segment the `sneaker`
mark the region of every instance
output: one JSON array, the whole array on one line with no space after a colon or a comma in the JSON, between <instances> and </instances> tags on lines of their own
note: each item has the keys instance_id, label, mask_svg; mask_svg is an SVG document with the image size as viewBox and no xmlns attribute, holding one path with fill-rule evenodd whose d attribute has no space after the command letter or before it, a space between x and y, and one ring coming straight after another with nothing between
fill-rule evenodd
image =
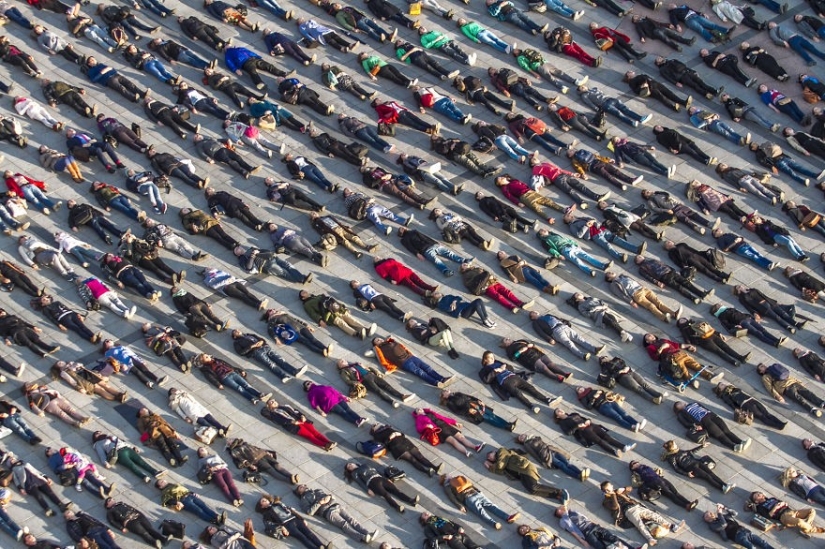
<instances>
[{"instance_id":1,"label":"sneaker","mask_svg":"<svg viewBox=\"0 0 825 549\"><path fill-rule=\"evenodd\" d=\"M672 524L670 528L671 532L676 533L680 532L681 531L685 528L686 523L683 519L680 523L676 524L676 523Z\"/></svg>"},{"instance_id":2,"label":"sneaker","mask_svg":"<svg viewBox=\"0 0 825 549\"><path fill-rule=\"evenodd\" d=\"M368 419L361 417L363 418L359 418L355 423L356 427L360 428L367 420Z\"/></svg>"},{"instance_id":3,"label":"sneaker","mask_svg":"<svg viewBox=\"0 0 825 549\"><path fill-rule=\"evenodd\" d=\"M728 484L724 484L722 488L723 494L726 494L730 492L736 486L735 483L726 483Z\"/></svg>"},{"instance_id":4,"label":"sneaker","mask_svg":"<svg viewBox=\"0 0 825 549\"><path fill-rule=\"evenodd\" d=\"M272 396L272 393L270 392L262 395L260 398L263 402L267 402Z\"/></svg>"},{"instance_id":5,"label":"sneaker","mask_svg":"<svg viewBox=\"0 0 825 549\"><path fill-rule=\"evenodd\" d=\"M299 378L302 377L307 370L309 365L305 365L298 369L298 370L294 375L295 378Z\"/></svg>"},{"instance_id":6,"label":"sneaker","mask_svg":"<svg viewBox=\"0 0 825 549\"><path fill-rule=\"evenodd\" d=\"M164 376L158 380L157 385L160 387L164 386L168 381L170 376L166 375Z\"/></svg>"},{"instance_id":7,"label":"sneaker","mask_svg":"<svg viewBox=\"0 0 825 549\"><path fill-rule=\"evenodd\" d=\"M401 397L402 402L407 403L415 398L416 395L413 393L408 393L410 394L406 394Z\"/></svg>"},{"instance_id":8,"label":"sneaker","mask_svg":"<svg viewBox=\"0 0 825 549\"><path fill-rule=\"evenodd\" d=\"M294 379L292 376L287 375L282 378L281 379L282 383L285 384Z\"/></svg>"},{"instance_id":9,"label":"sneaker","mask_svg":"<svg viewBox=\"0 0 825 549\"><path fill-rule=\"evenodd\" d=\"M559 499L562 504L562 505L566 505L569 501L570 499L570 495L568 491L569 490L563 489L561 492Z\"/></svg>"},{"instance_id":10,"label":"sneaker","mask_svg":"<svg viewBox=\"0 0 825 549\"><path fill-rule=\"evenodd\" d=\"M546 403L547 403L548 407L553 407L557 405L561 402L563 401L563 397L559 396L555 397L552 397L547 399Z\"/></svg>"},{"instance_id":11,"label":"sneaker","mask_svg":"<svg viewBox=\"0 0 825 549\"><path fill-rule=\"evenodd\" d=\"M818 418L822 416L823 412L822 413L822 409L818 408L814 408L811 410L811 414Z\"/></svg>"},{"instance_id":12,"label":"sneaker","mask_svg":"<svg viewBox=\"0 0 825 549\"><path fill-rule=\"evenodd\" d=\"M541 410L540 411L540 407L536 406L535 405L532 409L532 412L535 414L539 414Z\"/></svg>"},{"instance_id":13,"label":"sneaker","mask_svg":"<svg viewBox=\"0 0 825 549\"><path fill-rule=\"evenodd\" d=\"M495 322L488 319L489 320L485 320L483 323L484 326L490 329L493 329L497 327L497 325Z\"/></svg>"},{"instance_id":14,"label":"sneaker","mask_svg":"<svg viewBox=\"0 0 825 549\"><path fill-rule=\"evenodd\" d=\"M582 482L588 479L591 473L591 471L589 468L585 468L581 471L580 478Z\"/></svg>"},{"instance_id":15,"label":"sneaker","mask_svg":"<svg viewBox=\"0 0 825 549\"><path fill-rule=\"evenodd\" d=\"M625 445L622 450L622 452L627 453L634 450L637 445L637 443L630 443L632 444Z\"/></svg>"},{"instance_id":16,"label":"sneaker","mask_svg":"<svg viewBox=\"0 0 825 549\"><path fill-rule=\"evenodd\" d=\"M722 380L724 376L724 372L719 372L711 377L709 380L712 383L717 383Z\"/></svg>"},{"instance_id":17,"label":"sneaker","mask_svg":"<svg viewBox=\"0 0 825 549\"><path fill-rule=\"evenodd\" d=\"M680 305L676 312L674 316L676 320L679 320L681 317L684 311L684 309L682 305Z\"/></svg>"},{"instance_id":18,"label":"sneaker","mask_svg":"<svg viewBox=\"0 0 825 549\"><path fill-rule=\"evenodd\" d=\"M483 442L474 447L475 452L478 453L485 447L485 443Z\"/></svg>"},{"instance_id":19,"label":"sneaker","mask_svg":"<svg viewBox=\"0 0 825 549\"><path fill-rule=\"evenodd\" d=\"M622 330L620 334L622 342L628 343L633 341L633 337L631 334L624 330Z\"/></svg>"}]
</instances>

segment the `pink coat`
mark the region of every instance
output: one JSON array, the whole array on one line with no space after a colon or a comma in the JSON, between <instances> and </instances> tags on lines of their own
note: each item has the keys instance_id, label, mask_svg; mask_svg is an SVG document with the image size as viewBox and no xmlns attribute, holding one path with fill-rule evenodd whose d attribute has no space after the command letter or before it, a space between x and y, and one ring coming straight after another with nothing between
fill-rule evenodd
<instances>
[{"instance_id":1,"label":"pink coat","mask_svg":"<svg viewBox=\"0 0 825 549\"><path fill-rule=\"evenodd\" d=\"M434 423L433 418L438 419L450 425L454 425L458 422L456 420L439 414L433 410L426 408L423 414L418 414L414 411L412 412L415 422L416 431L420 434L424 434L427 430L434 429L438 429L438 426Z\"/></svg>"}]
</instances>

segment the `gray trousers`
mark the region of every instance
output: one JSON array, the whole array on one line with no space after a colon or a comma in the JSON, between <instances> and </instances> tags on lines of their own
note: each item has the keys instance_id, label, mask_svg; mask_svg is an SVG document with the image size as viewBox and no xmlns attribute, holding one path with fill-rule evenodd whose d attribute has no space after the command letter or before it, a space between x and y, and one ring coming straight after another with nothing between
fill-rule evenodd
<instances>
[{"instance_id":1,"label":"gray trousers","mask_svg":"<svg viewBox=\"0 0 825 549\"><path fill-rule=\"evenodd\" d=\"M348 514L340 504L334 503L325 513L324 518L332 525L340 529L348 536L358 541L364 541L365 536L370 533L367 529L362 526L357 520Z\"/></svg>"},{"instance_id":2,"label":"gray trousers","mask_svg":"<svg viewBox=\"0 0 825 549\"><path fill-rule=\"evenodd\" d=\"M618 384L650 400L653 400L662 396L660 392L654 389L642 376L635 372L629 372L631 373L620 375L617 379Z\"/></svg>"},{"instance_id":3,"label":"gray trousers","mask_svg":"<svg viewBox=\"0 0 825 549\"><path fill-rule=\"evenodd\" d=\"M184 239L175 235L164 238L162 242L164 248L185 258L190 259L198 252Z\"/></svg>"},{"instance_id":4,"label":"gray trousers","mask_svg":"<svg viewBox=\"0 0 825 549\"><path fill-rule=\"evenodd\" d=\"M562 325L553 329L553 339L567 348L582 359L588 353L594 353L597 347L583 338L577 331L566 325Z\"/></svg>"}]
</instances>

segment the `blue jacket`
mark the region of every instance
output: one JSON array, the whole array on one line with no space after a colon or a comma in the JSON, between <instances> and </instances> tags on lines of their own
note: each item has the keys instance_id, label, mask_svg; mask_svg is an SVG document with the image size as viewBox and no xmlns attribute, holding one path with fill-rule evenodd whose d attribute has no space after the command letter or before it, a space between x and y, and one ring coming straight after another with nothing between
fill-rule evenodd
<instances>
[{"instance_id":1,"label":"blue jacket","mask_svg":"<svg viewBox=\"0 0 825 549\"><path fill-rule=\"evenodd\" d=\"M262 58L261 56L254 52L246 48L240 47L233 47L225 49L225 62L227 67L234 72L242 69L245 62L250 59Z\"/></svg>"},{"instance_id":2,"label":"blue jacket","mask_svg":"<svg viewBox=\"0 0 825 549\"><path fill-rule=\"evenodd\" d=\"M92 67L89 67L86 73L88 78L94 83L100 84L105 86L111 78L118 74L117 70L114 69L110 70L104 74L103 70L111 68L103 64L98 64Z\"/></svg>"}]
</instances>

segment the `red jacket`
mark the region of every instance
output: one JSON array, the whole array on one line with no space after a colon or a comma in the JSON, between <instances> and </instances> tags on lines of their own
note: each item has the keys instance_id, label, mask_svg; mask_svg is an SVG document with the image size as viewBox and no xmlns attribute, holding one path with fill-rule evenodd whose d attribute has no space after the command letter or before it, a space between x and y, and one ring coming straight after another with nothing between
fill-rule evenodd
<instances>
[{"instance_id":1,"label":"red jacket","mask_svg":"<svg viewBox=\"0 0 825 549\"><path fill-rule=\"evenodd\" d=\"M610 39L614 41L621 41L625 43L630 43L630 38L626 35L608 27L599 27L601 28L592 29L591 32L595 40L602 39Z\"/></svg>"},{"instance_id":2,"label":"red jacket","mask_svg":"<svg viewBox=\"0 0 825 549\"><path fill-rule=\"evenodd\" d=\"M413 272L411 269L395 259L386 259L376 264L375 267L376 273L383 279L395 283L399 283L409 277Z\"/></svg>"},{"instance_id":3,"label":"red jacket","mask_svg":"<svg viewBox=\"0 0 825 549\"><path fill-rule=\"evenodd\" d=\"M505 197L515 204L519 204L522 196L531 190L526 184L521 181L512 178L509 183L500 187Z\"/></svg>"},{"instance_id":4,"label":"red jacket","mask_svg":"<svg viewBox=\"0 0 825 549\"><path fill-rule=\"evenodd\" d=\"M23 197L22 188L23 184L22 180L24 180L28 183L34 185L42 190L45 190L45 183L42 181L36 180L20 173L17 173L12 176L5 179L6 185L9 191L14 191L19 196Z\"/></svg>"},{"instance_id":5,"label":"red jacket","mask_svg":"<svg viewBox=\"0 0 825 549\"><path fill-rule=\"evenodd\" d=\"M379 121L389 124L394 124L398 122L398 115L400 111L409 110L393 101L391 101L386 103L377 105L375 109L379 117Z\"/></svg>"}]
</instances>

